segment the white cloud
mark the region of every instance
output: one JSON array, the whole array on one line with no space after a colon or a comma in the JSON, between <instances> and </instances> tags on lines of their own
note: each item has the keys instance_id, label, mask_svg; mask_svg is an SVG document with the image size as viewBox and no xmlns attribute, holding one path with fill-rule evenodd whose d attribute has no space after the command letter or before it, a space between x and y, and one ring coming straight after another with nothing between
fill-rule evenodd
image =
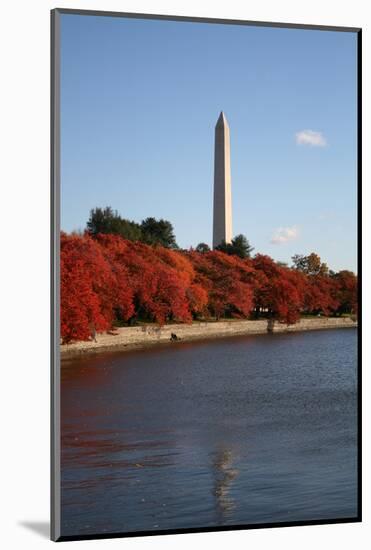
<instances>
[{"instance_id":1,"label":"white cloud","mask_svg":"<svg viewBox=\"0 0 371 550\"><path fill-rule=\"evenodd\" d=\"M273 244L283 244L290 241L295 240L299 235L299 231L297 227L295 226L291 226L293 227L283 227L277 228L274 232L274 233L270 242Z\"/></svg>"},{"instance_id":2,"label":"white cloud","mask_svg":"<svg viewBox=\"0 0 371 550\"><path fill-rule=\"evenodd\" d=\"M325 138L320 131L319 132L307 129L296 133L295 138L296 136L296 143L299 145L307 145L317 147L324 147L328 144Z\"/></svg>"}]
</instances>

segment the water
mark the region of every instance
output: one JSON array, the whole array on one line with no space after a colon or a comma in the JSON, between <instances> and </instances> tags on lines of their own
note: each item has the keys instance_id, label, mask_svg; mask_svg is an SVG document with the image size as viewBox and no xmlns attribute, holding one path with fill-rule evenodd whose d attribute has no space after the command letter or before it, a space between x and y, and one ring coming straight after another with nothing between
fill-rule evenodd
<instances>
[{"instance_id":1,"label":"water","mask_svg":"<svg viewBox=\"0 0 371 550\"><path fill-rule=\"evenodd\" d=\"M62 363L62 535L70 535L192 528L353 517L357 515L357 461L356 329L341 329L305 333L264 335L228 338L210 342L174 344L138 351L75 358Z\"/></svg>"}]
</instances>

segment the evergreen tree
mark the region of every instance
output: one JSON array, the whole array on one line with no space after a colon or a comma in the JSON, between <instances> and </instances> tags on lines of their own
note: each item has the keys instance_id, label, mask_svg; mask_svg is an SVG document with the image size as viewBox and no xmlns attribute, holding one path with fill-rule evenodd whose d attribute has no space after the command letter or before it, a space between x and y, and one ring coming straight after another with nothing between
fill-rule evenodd
<instances>
[{"instance_id":1,"label":"evergreen tree","mask_svg":"<svg viewBox=\"0 0 371 550\"><path fill-rule=\"evenodd\" d=\"M235 255L243 259L246 258L250 258L251 254L254 249L250 244L246 237L241 233L232 239L231 243L227 243L223 241L220 245L216 247L216 249L230 255Z\"/></svg>"},{"instance_id":2,"label":"evergreen tree","mask_svg":"<svg viewBox=\"0 0 371 550\"><path fill-rule=\"evenodd\" d=\"M178 247L176 241L172 224L168 221L163 219L157 220L153 217L149 217L142 221L140 227L142 234L142 239L144 243L151 244L158 244L167 248L177 249Z\"/></svg>"},{"instance_id":3,"label":"evergreen tree","mask_svg":"<svg viewBox=\"0 0 371 550\"><path fill-rule=\"evenodd\" d=\"M208 252L210 251L210 247L205 243L202 242L198 244L195 250L197 251L195 252L203 253Z\"/></svg>"},{"instance_id":4,"label":"evergreen tree","mask_svg":"<svg viewBox=\"0 0 371 550\"><path fill-rule=\"evenodd\" d=\"M87 227L89 234L95 237L99 234L116 234L126 239L133 241L137 241L142 239L141 227L137 223L121 218L117 211L113 211L112 207L106 207L103 209L98 207L90 211L90 217L87 223Z\"/></svg>"}]
</instances>

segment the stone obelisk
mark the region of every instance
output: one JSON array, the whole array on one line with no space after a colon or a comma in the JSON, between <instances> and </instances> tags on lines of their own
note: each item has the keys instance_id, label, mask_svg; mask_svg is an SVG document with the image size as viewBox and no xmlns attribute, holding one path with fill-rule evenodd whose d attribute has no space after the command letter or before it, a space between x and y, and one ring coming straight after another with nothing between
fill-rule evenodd
<instances>
[{"instance_id":1,"label":"stone obelisk","mask_svg":"<svg viewBox=\"0 0 371 550\"><path fill-rule=\"evenodd\" d=\"M232 214L231 191L230 154L230 133L228 123L223 112L221 112L215 128L215 147L214 170L214 195L213 218L213 249L224 241L229 244L232 239Z\"/></svg>"}]
</instances>

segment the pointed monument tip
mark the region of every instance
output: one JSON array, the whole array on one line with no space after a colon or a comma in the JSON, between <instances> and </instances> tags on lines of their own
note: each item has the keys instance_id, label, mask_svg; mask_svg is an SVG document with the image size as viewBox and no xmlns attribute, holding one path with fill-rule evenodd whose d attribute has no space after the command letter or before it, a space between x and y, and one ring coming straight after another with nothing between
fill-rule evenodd
<instances>
[{"instance_id":1,"label":"pointed monument tip","mask_svg":"<svg viewBox=\"0 0 371 550\"><path fill-rule=\"evenodd\" d=\"M224 125L228 124L227 121L224 111L221 111L219 117L217 121L217 126L220 125Z\"/></svg>"}]
</instances>

